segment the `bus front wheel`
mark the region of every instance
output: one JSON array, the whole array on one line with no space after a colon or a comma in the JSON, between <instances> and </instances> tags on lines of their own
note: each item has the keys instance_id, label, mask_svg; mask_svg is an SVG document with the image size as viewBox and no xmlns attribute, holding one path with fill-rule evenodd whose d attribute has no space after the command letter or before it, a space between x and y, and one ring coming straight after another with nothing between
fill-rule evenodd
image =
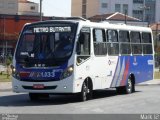
<instances>
[{"instance_id":1,"label":"bus front wheel","mask_svg":"<svg viewBox=\"0 0 160 120\"><path fill-rule=\"evenodd\" d=\"M83 83L82 88L82 90L80 94L81 100L82 101L86 101L87 99L87 88L88 90L86 83Z\"/></svg>"},{"instance_id":2,"label":"bus front wheel","mask_svg":"<svg viewBox=\"0 0 160 120\"><path fill-rule=\"evenodd\" d=\"M92 91L93 93L92 87L90 82L84 82L82 86L82 89L80 95L80 99L81 101L85 101L91 99L92 99Z\"/></svg>"}]
</instances>

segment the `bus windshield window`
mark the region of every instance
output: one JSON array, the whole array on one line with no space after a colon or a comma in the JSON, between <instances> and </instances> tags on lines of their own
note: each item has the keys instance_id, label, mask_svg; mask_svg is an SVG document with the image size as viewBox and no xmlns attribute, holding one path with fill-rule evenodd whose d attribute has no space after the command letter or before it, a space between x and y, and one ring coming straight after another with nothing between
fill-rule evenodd
<instances>
[{"instance_id":1,"label":"bus windshield window","mask_svg":"<svg viewBox=\"0 0 160 120\"><path fill-rule=\"evenodd\" d=\"M22 58L22 59L27 57L29 59L44 60L53 59L64 60L71 56L73 50L75 33L75 26L71 24L65 24L59 25L61 24L55 25L50 25L46 24L48 25L42 25L30 26L26 27L22 33L17 49L17 58Z\"/></svg>"}]
</instances>

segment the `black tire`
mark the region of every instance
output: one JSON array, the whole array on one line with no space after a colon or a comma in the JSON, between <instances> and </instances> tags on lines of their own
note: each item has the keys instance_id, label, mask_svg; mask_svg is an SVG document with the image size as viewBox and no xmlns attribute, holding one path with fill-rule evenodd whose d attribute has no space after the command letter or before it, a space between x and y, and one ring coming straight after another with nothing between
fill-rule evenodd
<instances>
[{"instance_id":1,"label":"black tire","mask_svg":"<svg viewBox=\"0 0 160 120\"><path fill-rule=\"evenodd\" d=\"M93 89L92 91L92 86L91 85L86 83L85 81L82 86L82 89L80 95L80 99L82 102L88 100L92 99Z\"/></svg>"},{"instance_id":2,"label":"black tire","mask_svg":"<svg viewBox=\"0 0 160 120\"><path fill-rule=\"evenodd\" d=\"M126 86L118 87L116 89L117 93L122 94L130 94L134 92L135 90L135 85L132 79L131 78L130 76L127 81L127 82Z\"/></svg>"}]
</instances>

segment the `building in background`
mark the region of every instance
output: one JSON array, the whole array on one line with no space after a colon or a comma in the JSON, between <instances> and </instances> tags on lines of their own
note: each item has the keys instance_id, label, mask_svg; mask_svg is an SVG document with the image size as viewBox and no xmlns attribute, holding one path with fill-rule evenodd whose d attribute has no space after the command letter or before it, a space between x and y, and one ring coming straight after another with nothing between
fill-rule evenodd
<instances>
[{"instance_id":1,"label":"building in background","mask_svg":"<svg viewBox=\"0 0 160 120\"><path fill-rule=\"evenodd\" d=\"M71 11L71 15L74 16L81 16L87 18L91 17L98 14L100 15L104 14L108 14L116 12L118 12L129 15L130 16L135 17L142 20L142 21L146 21L150 23L152 23L160 21L160 16L159 12L160 0L72 0Z\"/></svg>"},{"instance_id":2,"label":"building in background","mask_svg":"<svg viewBox=\"0 0 160 120\"><path fill-rule=\"evenodd\" d=\"M154 46L155 44L155 51L159 51L157 52L160 53L160 23L159 22L157 23L151 24L150 27L152 29L153 35L155 41Z\"/></svg>"},{"instance_id":3,"label":"building in background","mask_svg":"<svg viewBox=\"0 0 160 120\"><path fill-rule=\"evenodd\" d=\"M39 10L38 12L39 7L38 3L31 2L27 0L0 0L0 14L4 14L15 15L33 15L38 16L39 14Z\"/></svg>"},{"instance_id":4,"label":"building in background","mask_svg":"<svg viewBox=\"0 0 160 120\"><path fill-rule=\"evenodd\" d=\"M93 15L100 13L98 12L99 10L99 0L72 0L71 4L72 2L71 9L71 16L80 16L86 18L93 16L95 16Z\"/></svg>"},{"instance_id":5,"label":"building in background","mask_svg":"<svg viewBox=\"0 0 160 120\"><path fill-rule=\"evenodd\" d=\"M117 12L129 15L131 16L132 12L132 8L131 10L132 6L132 0L100 0L99 7L100 5L99 12L100 14L111 13Z\"/></svg>"},{"instance_id":6,"label":"building in background","mask_svg":"<svg viewBox=\"0 0 160 120\"><path fill-rule=\"evenodd\" d=\"M39 16L22 15L7 15L3 14L3 16L1 13L0 18L0 59L3 55L3 59L4 58L9 55L9 56L13 56L14 50L20 33L22 28L25 25L23 24L35 22L40 20ZM53 17L43 17L43 20L49 20L53 19ZM2 62L1 60L0 62Z\"/></svg>"},{"instance_id":7,"label":"building in background","mask_svg":"<svg viewBox=\"0 0 160 120\"><path fill-rule=\"evenodd\" d=\"M88 19L93 22L108 22L112 24L124 24L138 26L143 26L148 27L148 25L149 27L148 22L145 22L141 20L127 15L117 12L115 13L108 14L96 15L89 18Z\"/></svg>"},{"instance_id":8,"label":"building in background","mask_svg":"<svg viewBox=\"0 0 160 120\"><path fill-rule=\"evenodd\" d=\"M31 2L26 0L19 0L18 5L18 15L32 15L39 16L40 15L39 11L39 7L38 3Z\"/></svg>"},{"instance_id":9,"label":"building in background","mask_svg":"<svg viewBox=\"0 0 160 120\"><path fill-rule=\"evenodd\" d=\"M156 6L158 5L160 1L158 0L133 0L133 7L132 16L133 16L140 19L144 21L148 21L149 23L153 23L160 20L160 17L157 10L158 10Z\"/></svg>"},{"instance_id":10,"label":"building in background","mask_svg":"<svg viewBox=\"0 0 160 120\"><path fill-rule=\"evenodd\" d=\"M39 6L38 3L31 2L27 0L0 0L0 62L6 62L6 60L7 56L11 56L13 55L16 44L21 30L24 25L24 24L38 21L40 20L39 16L40 14L38 8L39 10ZM44 21L45 20L51 19L51 17L43 17Z\"/></svg>"},{"instance_id":11,"label":"building in background","mask_svg":"<svg viewBox=\"0 0 160 120\"><path fill-rule=\"evenodd\" d=\"M18 13L18 0L0 0L0 14L14 14L14 15Z\"/></svg>"}]
</instances>

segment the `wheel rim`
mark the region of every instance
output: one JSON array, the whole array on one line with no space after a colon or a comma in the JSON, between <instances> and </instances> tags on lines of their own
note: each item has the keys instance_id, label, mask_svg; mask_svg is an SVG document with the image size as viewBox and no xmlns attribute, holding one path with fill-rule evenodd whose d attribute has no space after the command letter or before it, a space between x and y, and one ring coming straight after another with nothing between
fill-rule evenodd
<instances>
[{"instance_id":1,"label":"wheel rim","mask_svg":"<svg viewBox=\"0 0 160 120\"><path fill-rule=\"evenodd\" d=\"M127 88L128 93L131 93L132 91L132 83L131 79L128 79Z\"/></svg>"}]
</instances>

